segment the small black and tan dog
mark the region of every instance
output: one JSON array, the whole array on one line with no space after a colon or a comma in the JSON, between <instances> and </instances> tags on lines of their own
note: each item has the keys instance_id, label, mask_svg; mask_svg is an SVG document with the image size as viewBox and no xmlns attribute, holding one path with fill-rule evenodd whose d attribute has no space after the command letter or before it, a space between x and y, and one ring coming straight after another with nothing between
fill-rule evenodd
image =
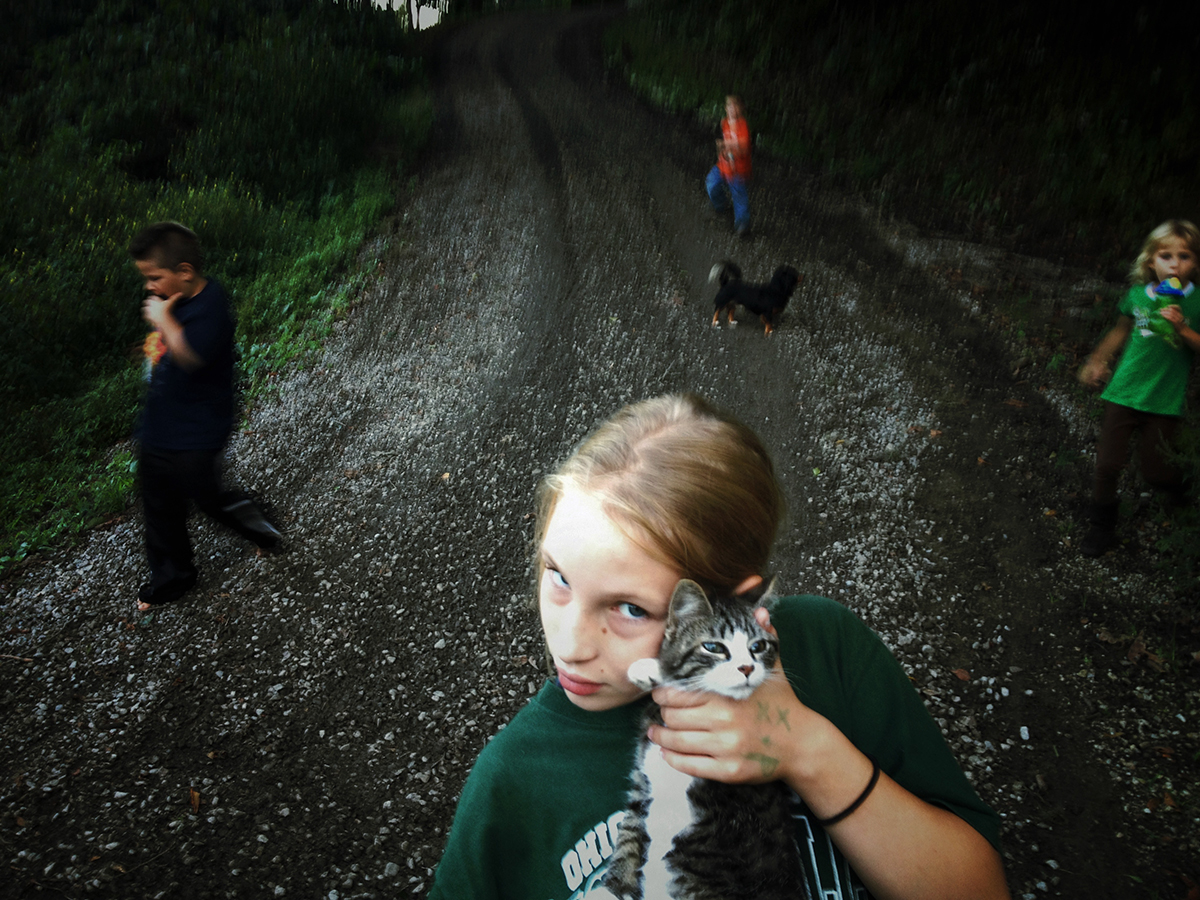
<instances>
[{"instance_id":1,"label":"small black and tan dog","mask_svg":"<svg viewBox=\"0 0 1200 900\"><path fill-rule=\"evenodd\" d=\"M719 281L720 287L714 301L713 327L718 326L721 313L725 310L729 325L737 325L733 317L735 305L741 304L752 313L757 314L765 327L765 334L771 334L777 316L784 310L796 288L802 280L802 276L792 266L781 266L775 272L770 282L766 284L750 284L743 281L740 268L733 262L727 260L714 265L710 272L709 282Z\"/></svg>"}]
</instances>

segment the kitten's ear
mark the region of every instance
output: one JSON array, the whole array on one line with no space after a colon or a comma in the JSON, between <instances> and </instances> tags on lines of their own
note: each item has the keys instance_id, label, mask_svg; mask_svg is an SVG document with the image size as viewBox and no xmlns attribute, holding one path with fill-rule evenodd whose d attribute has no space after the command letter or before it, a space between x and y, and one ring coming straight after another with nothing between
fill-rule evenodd
<instances>
[{"instance_id":1,"label":"kitten's ear","mask_svg":"<svg viewBox=\"0 0 1200 900\"><path fill-rule=\"evenodd\" d=\"M673 592L669 606L668 624L683 619L712 615L712 607L701 586L697 583L686 578L678 582Z\"/></svg>"}]
</instances>

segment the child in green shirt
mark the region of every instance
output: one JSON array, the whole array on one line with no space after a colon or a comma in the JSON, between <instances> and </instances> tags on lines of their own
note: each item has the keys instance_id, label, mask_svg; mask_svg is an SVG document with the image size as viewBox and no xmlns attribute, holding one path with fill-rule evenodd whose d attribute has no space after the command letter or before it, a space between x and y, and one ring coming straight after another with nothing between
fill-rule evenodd
<instances>
[{"instance_id":1,"label":"child in green shirt","mask_svg":"<svg viewBox=\"0 0 1200 900\"><path fill-rule=\"evenodd\" d=\"M1193 354L1200 349L1200 336L1191 326L1200 320L1200 298L1193 286L1200 249L1200 230L1186 220L1168 220L1150 233L1130 273L1133 285L1121 302L1118 324L1105 336L1079 371L1080 382L1096 388L1110 373L1110 362L1118 350L1125 349L1102 395L1104 414L1098 446L1089 529L1080 546L1084 556L1098 557L1117 544L1118 493L1117 480L1130 458L1130 437L1140 429L1139 454L1142 473L1151 486L1166 493L1170 503L1182 503L1184 491L1183 477L1168 455L1179 430Z\"/></svg>"}]
</instances>

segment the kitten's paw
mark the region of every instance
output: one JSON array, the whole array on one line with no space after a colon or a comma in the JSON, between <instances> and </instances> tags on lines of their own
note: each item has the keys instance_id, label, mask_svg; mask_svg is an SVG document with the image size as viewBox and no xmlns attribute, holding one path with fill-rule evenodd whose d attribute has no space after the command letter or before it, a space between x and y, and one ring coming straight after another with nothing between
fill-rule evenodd
<instances>
[{"instance_id":1,"label":"kitten's paw","mask_svg":"<svg viewBox=\"0 0 1200 900\"><path fill-rule=\"evenodd\" d=\"M630 681L640 689L650 691L661 682L661 672L658 660L654 658L645 658L634 661L629 667L627 674Z\"/></svg>"}]
</instances>

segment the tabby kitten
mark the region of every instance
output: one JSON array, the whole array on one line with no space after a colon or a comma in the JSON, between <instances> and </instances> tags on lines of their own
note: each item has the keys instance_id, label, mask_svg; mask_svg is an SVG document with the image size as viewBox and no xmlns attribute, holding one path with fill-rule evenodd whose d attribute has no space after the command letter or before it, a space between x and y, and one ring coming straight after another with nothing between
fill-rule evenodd
<instances>
[{"instance_id":1,"label":"tabby kitten","mask_svg":"<svg viewBox=\"0 0 1200 900\"><path fill-rule=\"evenodd\" d=\"M659 706L649 704L629 793L629 808L620 828L603 885L621 900L798 900L808 895L803 867L794 836L790 790L780 781L756 785L732 785L685 775L669 767L644 733L651 722L662 724ZM778 655L778 640L755 621L754 608L769 588L735 598L715 598L711 604L698 583L680 580L672 596L659 658L638 660L629 667L630 681L648 690L661 683L745 700L770 674Z\"/></svg>"}]
</instances>

